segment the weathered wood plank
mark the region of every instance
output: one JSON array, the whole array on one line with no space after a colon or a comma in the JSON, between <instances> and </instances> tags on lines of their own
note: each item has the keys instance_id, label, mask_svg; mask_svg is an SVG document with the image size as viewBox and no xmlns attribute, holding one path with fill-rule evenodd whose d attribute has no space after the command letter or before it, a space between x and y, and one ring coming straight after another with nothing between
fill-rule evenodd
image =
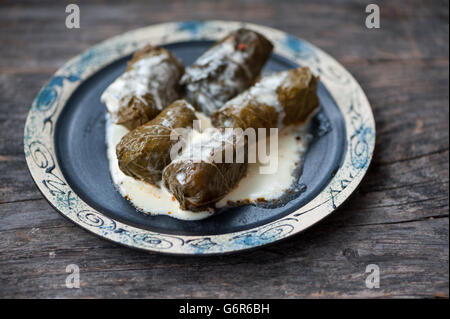
<instances>
[{"instance_id":1,"label":"weathered wood plank","mask_svg":"<svg viewBox=\"0 0 450 319\"><path fill-rule=\"evenodd\" d=\"M65 26L65 4L52 2L46 4L38 3L24 5L13 3L0 10L0 16L3 48L1 54L0 69L9 72L56 68L62 65L67 59L100 41L117 34L140 27L162 22L195 19L201 20L210 19L213 11L215 19L240 20L263 24L279 28L310 41L331 53L341 61L375 59L396 59L442 57L448 57L448 2L409 1L407 6L403 1L380 1L382 28L378 30L370 30L364 27L366 1L316 1L309 3L303 3L292 1L215 1L201 0L203 1L148 1L124 3L123 2L107 5L84 1L80 2L81 16L81 29L68 30Z\"/></svg>"},{"instance_id":2,"label":"weathered wood plank","mask_svg":"<svg viewBox=\"0 0 450 319\"><path fill-rule=\"evenodd\" d=\"M312 230L276 245L240 255L206 258L160 256L119 248L110 243L84 235L83 231L72 226L47 229L35 229L19 232L2 232L2 236L11 243L8 249L12 254L7 260L2 254L0 258L0 297L38 296L43 297L94 297L98 296L119 297L231 297L236 298L259 297L361 297L448 296L448 248L448 219L435 219L417 222L383 225L345 227L336 227L336 214ZM65 267L69 264L78 264L81 274L81 289L65 289ZM369 290L365 287L366 267L369 263L380 266L380 289ZM62 247L55 240L55 231L65 233L65 237L73 243L70 249Z\"/></svg>"},{"instance_id":3,"label":"weathered wood plank","mask_svg":"<svg viewBox=\"0 0 450 319\"><path fill-rule=\"evenodd\" d=\"M66 4L46 1L3 1L0 5L0 222L0 297L264 297L448 297L448 246L449 122L448 1L377 1L381 9L381 30L368 30L364 26L366 0L308 2L267 0L259 1L153 1L123 2L79 1L81 12L81 30L67 30L64 25ZM41 196L27 171L22 146L24 121L34 96L53 72L70 58L100 41L120 33L159 22L211 18L213 13L215 19L243 20L275 27L309 40L337 58L360 82L372 105L377 125L377 141L373 164L357 193L333 215L304 233L286 241L245 254L210 258L184 258L144 253L124 248L100 239L80 229L56 213ZM65 289L65 267L73 262L81 268L81 289ZM368 290L365 286L365 267L372 262L381 269L381 289Z\"/></svg>"}]
</instances>

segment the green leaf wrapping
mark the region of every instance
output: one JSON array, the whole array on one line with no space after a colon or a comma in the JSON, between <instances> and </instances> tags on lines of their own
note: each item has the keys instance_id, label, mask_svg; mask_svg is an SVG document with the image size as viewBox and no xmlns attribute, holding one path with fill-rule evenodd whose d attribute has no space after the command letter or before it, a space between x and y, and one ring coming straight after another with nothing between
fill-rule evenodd
<instances>
[{"instance_id":1,"label":"green leaf wrapping","mask_svg":"<svg viewBox=\"0 0 450 319\"><path fill-rule=\"evenodd\" d=\"M272 52L273 46L264 36L256 32L243 28L234 31L221 40L216 43L198 58L194 64L186 69L186 73L181 80L181 84L185 85L186 91L186 99L194 105L198 110L202 110L205 114L209 114L220 108L224 103L254 84L260 74L261 70Z\"/></svg>"},{"instance_id":2,"label":"green leaf wrapping","mask_svg":"<svg viewBox=\"0 0 450 319\"><path fill-rule=\"evenodd\" d=\"M231 127L227 133L222 127L215 134L211 136L211 143L201 144L202 150L192 149L183 154L185 156L175 160L166 167L163 172L163 181L165 186L178 200L182 209L187 209L193 211L199 211L204 210L209 207L213 207L215 202L219 200L235 186L236 182L240 180L245 174L247 169L247 164L243 161L238 163L236 159L237 157L238 147L242 147L239 151L246 155L247 151L247 144L242 133L237 135ZM227 150L232 156L233 161L230 164L225 162ZM203 156L199 155L203 152Z\"/></svg>"},{"instance_id":3,"label":"green leaf wrapping","mask_svg":"<svg viewBox=\"0 0 450 319\"><path fill-rule=\"evenodd\" d=\"M179 81L184 71L184 67L181 61L166 49L148 45L136 52L128 63L126 71L118 80L122 78L126 85L133 88L119 89L109 94L115 99L120 99L117 102L119 106L117 111L113 112L112 117L113 122L124 126L131 130L151 120L160 113L162 109L180 97L180 90ZM138 63L152 57L159 57L160 59L156 65L150 65L143 69L137 69L142 67ZM141 82L141 86L132 84L137 82ZM106 93L114 83L105 90ZM142 83L146 83L144 88ZM106 103L102 95L102 100Z\"/></svg>"},{"instance_id":4,"label":"green leaf wrapping","mask_svg":"<svg viewBox=\"0 0 450 319\"><path fill-rule=\"evenodd\" d=\"M183 100L177 100L165 109L157 116L152 120L143 125L138 127L126 134L116 146L116 151L119 167L123 173L136 179L145 181L152 184L158 183L161 179L162 170L170 163L170 150L177 140L171 140L170 135L173 129L178 128L192 128L193 122L196 118L193 107Z\"/></svg>"},{"instance_id":5,"label":"green leaf wrapping","mask_svg":"<svg viewBox=\"0 0 450 319\"><path fill-rule=\"evenodd\" d=\"M243 129L252 128L271 128L276 127L281 128L288 125L305 122L310 114L319 106L319 100L316 92L318 83L318 78L313 75L307 66L282 72L264 77L253 87L236 98L231 100L219 110L211 115L212 119L213 125L217 127L239 127ZM273 89L278 105L268 104L260 98L257 93L261 92L254 89L259 86L266 90L265 81L268 89ZM276 87L270 88L269 78L275 78L280 77Z\"/></svg>"}]
</instances>

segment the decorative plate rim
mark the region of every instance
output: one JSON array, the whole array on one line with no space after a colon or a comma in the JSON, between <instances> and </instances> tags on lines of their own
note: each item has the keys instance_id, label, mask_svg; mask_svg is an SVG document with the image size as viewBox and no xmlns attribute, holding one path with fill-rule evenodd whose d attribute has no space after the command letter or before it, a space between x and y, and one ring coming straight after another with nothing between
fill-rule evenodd
<instances>
[{"instance_id":1,"label":"decorative plate rim","mask_svg":"<svg viewBox=\"0 0 450 319\"><path fill-rule=\"evenodd\" d=\"M24 132L24 151L27 164L34 181L43 195L58 212L86 230L111 241L133 248L162 253L182 255L209 255L235 252L263 246L299 233L326 217L339 207L354 191L366 173L372 158L375 144L375 122L369 102L361 87L349 72L328 54L306 41L272 28L244 22L211 20L212 21L190 21L162 23L138 29L113 37L98 44L70 60L59 69L42 88L33 102L26 121ZM128 55L149 42L156 45L195 40L216 40L238 27L247 27L262 33L275 44L274 52L299 64L309 66L314 73L320 76L322 82L330 93L341 111L345 122L347 143L344 161L330 181L319 194L299 209L275 221L247 230L216 235L175 235L160 233L138 228L109 217L89 206L73 191L65 179L56 160L54 136L56 122L69 97L83 81L105 66L120 58Z\"/></svg>"}]
</instances>

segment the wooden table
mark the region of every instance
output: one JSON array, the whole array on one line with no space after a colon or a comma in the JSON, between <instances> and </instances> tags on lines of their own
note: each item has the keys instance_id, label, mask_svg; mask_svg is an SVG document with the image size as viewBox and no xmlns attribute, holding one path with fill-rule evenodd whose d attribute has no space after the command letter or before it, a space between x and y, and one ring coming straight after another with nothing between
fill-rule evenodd
<instances>
[{"instance_id":1,"label":"wooden table","mask_svg":"<svg viewBox=\"0 0 450 319\"><path fill-rule=\"evenodd\" d=\"M373 1L312 1L308 3L276 0L256 1L201 1L112 2L107 5L102 1L79 1L81 12L81 29L65 28L65 4L51 0L28 5L26 1L1 1L0 17L0 297L211 297L215 298L384 297L449 297L448 239L449 225L449 48L448 44L449 24L448 1L375 1L381 7L381 29L365 28L365 6ZM60 216L42 197L29 175L23 152L23 128L31 102L44 82L68 59L104 39L136 28L167 21L212 18L248 21L278 28L310 41L335 57L357 78L371 102L377 125L376 149L372 166L357 193L336 213L304 233L280 243L243 254L210 258L176 257L145 253L121 247L91 235ZM80 266L81 289L66 289L66 267L69 263ZM368 264L377 264L380 270L380 289L368 289L365 284Z\"/></svg>"}]
</instances>

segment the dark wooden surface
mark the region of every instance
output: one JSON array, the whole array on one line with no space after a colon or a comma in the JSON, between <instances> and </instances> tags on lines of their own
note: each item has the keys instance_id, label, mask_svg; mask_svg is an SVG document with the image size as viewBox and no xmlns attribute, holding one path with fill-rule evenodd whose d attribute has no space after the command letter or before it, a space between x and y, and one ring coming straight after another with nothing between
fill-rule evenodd
<instances>
[{"instance_id":1,"label":"dark wooden surface","mask_svg":"<svg viewBox=\"0 0 450 319\"><path fill-rule=\"evenodd\" d=\"M0 297L265 297L269 298L330 297L449 297L448 239L449 223L449 53L448 40L449 30L448 1L376 1L381 7L381 28L369 30L364 25L366 5L373 1L312 1L308 2L272 0L260 1L110 1L80 1L81 29L65 29L65 3L61 1L3 1L0 7ZM31 102L44 82L68 59L104 39L135 28L167 21L212 18L248 21L278 28L310 41L337 58L359 81L372 104L377 126L377 140L373 164L357 193L333 215L304 233L281 243L243 254L208 258L183 258L144 253L118 246L87 233L62 217L43 199L28 173L23 153L23 127ZM67 289L65 285L67 264L77 264L81 271L81 289ZM367 289L365 268L368 264L377 264L380 269L380 289Z\"/></svg>"}]
</instances>

